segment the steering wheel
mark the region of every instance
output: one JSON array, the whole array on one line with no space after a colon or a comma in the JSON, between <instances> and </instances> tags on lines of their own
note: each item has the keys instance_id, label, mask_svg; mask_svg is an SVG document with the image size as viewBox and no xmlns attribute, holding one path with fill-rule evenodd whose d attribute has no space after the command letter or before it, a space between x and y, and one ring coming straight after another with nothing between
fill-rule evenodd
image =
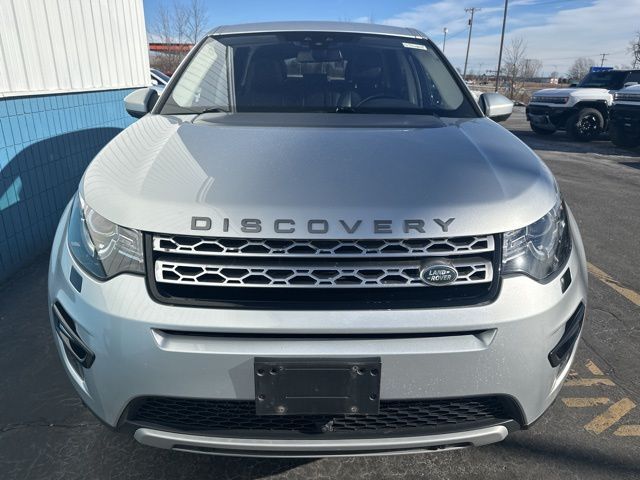
<instances>
[{"instance_id":1,"label":"steering wheel","mask_svg":"<svg viewBox=\"0 0 640 480\"><path fill-rule=\"evenodd\" d=\"M401 100L400 98L392 95L382 93L380 94L375 94L368 97L360 101L356 106L357 109L366 103L373 100L384 99L397 100Z\"/></svg>"}]
</instances>

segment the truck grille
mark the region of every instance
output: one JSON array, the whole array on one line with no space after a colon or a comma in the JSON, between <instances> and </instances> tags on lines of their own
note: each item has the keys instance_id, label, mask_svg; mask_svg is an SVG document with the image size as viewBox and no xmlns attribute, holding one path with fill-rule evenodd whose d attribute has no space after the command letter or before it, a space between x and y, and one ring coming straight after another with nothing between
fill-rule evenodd
<instances>
[{"instance_id":1,"label":"truck grille","mask_svg":"<svg viewBox=\"0 0 640 480\"><path fill-rule=\"evenodd\" d=\"M157 234L146 236L148 279L151 293L161 302L225 307L254 306L263 308L265 302L276 308L317 307L320 302L323 308L394 308L393 303L411 308L431 304L436 300L443 305L452 305L460 301L466 304L486 301L489 294L496 291L500 242L493 235L456 237L446 239L368 240L299 240L214 238ZM420 270L427 263L440 259L456 268L458 275L452 284L438 287L426 285L420 277Z\"/></svg>"},{"instance_id":2,"label":"truck grille","mask_svg":"<svg viewBox=\"0 0 640 480\"><path fill-rule=\"evenodd\" d=\"M368 415L306 415L266 416L256 415L255 401L227 400L186 399L162 397L146 397L134 401L128 410L128 421L137 426L221 436L246 436L255 435L260 437L291 438L301 435L312 435L316 437L373 437L385 435L421 435L465 430L512 421L520 422L518 410L510 398L497 396L428 400L381 400L379 413Z\"/></svg>"}]
</instances>

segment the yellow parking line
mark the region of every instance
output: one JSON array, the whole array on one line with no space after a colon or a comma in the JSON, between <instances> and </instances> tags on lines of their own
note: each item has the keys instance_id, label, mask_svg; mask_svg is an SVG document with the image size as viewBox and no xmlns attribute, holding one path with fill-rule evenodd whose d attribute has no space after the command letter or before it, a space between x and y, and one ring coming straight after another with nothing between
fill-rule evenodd
<instances>
[{"instance_id":1,"label":"yellow parking line","mask_svg":"<svg viewBox=\"0 0 640 480\"><path fill-rule=\"evenodd\" d=\"M610 403L610 399L605 397L594 397L590 398L562 398L563 403L568 407L575 408L582 408L595 406L602 405L606 405Z\"/></svg>"},{"instance_id":2,"label":"yellow parking line","mask_svg":"<svg viewBox=\"0 0 640 480\"><path fill-rule=\"evenodd\" d=\"M637 405L627 397L612 405L602 414L596 417L584 427L588 431L597 434L601 433L615 424Z\"/></svg>"},{"instance_id":3,"label":"yellow parking line","mask_svg":"<svg viewBox=\"0 0 640 480\"><path fill-rule=\"evenodd\" d=\"M592 275L616 291L636 305L640 307L640 293L625 287L615 280L608 274L592 264L588 262L588 270Z\"/></svg>"},{"instance_id":4,"label":"yellow parking line","mask_svg":"<svg viewBox=\"0 0 640 480\"><path fill-rule=\"evenodd\" d=\"M592 360L588 360L586 364L586 368L594 375L599 376L605 375L604 374L600 368L596 366L594 362Z\"/></svg>"},{"instance_id":5,"label":"yellow parking line","mask_svg":"<svg viewBox=\"0 0 640 480\"><path fill-rule=\"evenodd\" d=\"M619 436L640 436L640 425L626 425L618 428L614 433L614 435Z\"/></svg>"},{"instance_id":6,"label":"yellow parking line","mask_svg":"<svg viewBox=\"0 0 640 480\"><path fill-rule=\"evenodd\" d=\"M570 379L566 381L564 385L569 387L576 386L581 386L588 387L598 385L615 386L614 382L607 378L589 378L585 379Z\"/></svg>"}]
</instances>

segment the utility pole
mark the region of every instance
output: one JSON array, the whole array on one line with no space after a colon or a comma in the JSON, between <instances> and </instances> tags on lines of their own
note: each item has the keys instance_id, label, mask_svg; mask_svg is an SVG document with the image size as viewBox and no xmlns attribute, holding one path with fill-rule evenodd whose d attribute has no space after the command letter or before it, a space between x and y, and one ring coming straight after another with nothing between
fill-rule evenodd
<instances>
[{"instance_id":1,"label":"utility pole","mask_svg":"<svg viewBox=\"0 0 640 480\"><path fill-rule=\"evenodd\" d=\"M604 62L606 58L609 54L610 53L604 53L600 54L602 58L601 61L601 65L599 66L603 67L604 63Z\"/></svg>"},{"instance_id":2,"label":"utility pole","mask_svg":"<svg viewBox=\"0 0 640 480\"><path fill-rule=\"evenodd\" d=\"M448 28L446 27L445 26L443 30L444 36L442 51L443 53L445 52L446 42L448 32Z\"/></svg>"},{"instance_id":3,"label":"utility pole","mask_svg":"<svg viewBox=\"0 0 640 480\"><path fill-rule=\"evenodd\" d=\"M507 16L508 6L508 0L505 0L504 12L502 30L500 45L498 64L497 69L496 76L496 80L495 91L498 92L499 88L499 84L502 58L504 42L505 33Z\"/></svg>"},{"instance_id":4,"label":"utility pole","mask_svg":"<svg viewBox=\"0 0 640 480\"><path fill-rule=\"evenodd\" d=\"M475 12L479 11L482 9L474 7L469 8L465 8L465 12L470 13L469 26L469 32L467 49L463 74L463 79L466 79L466 75L470 48L472 32L474 16Z\"/></svg>"}]
</instances>

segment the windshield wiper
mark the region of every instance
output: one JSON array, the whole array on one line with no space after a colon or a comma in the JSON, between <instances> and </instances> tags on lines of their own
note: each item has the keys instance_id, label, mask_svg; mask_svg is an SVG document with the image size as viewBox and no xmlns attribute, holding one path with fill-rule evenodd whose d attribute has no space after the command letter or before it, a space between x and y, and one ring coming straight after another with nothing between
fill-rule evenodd
<instances>
[{"instance_id":1,"label":"windshield wiper","mask_svg":"<svg viewBox=\"0 0 640 480\"><path fill-rule=\"evenodd\" d=\"M407 115L419 115L432 116L440 119L440 115L435 110L429 109L412 109L400 108L396 109L392 108L367 108L357 109L353 107L337 107L334 113L371 114L384 114Z\"/></svg>"},{"instance_id":2,"label":"windshield wiper","mask_svg":"<svg viewBox=\"0 0 640 480\"><path fill-rule=\"evenodd\" d=\"M356 109L353 107L339 106L335 108L335 113L356 113Z\"/></svg>"},{"instance_id":3,"label":"windshield wiper","mask_svg":"<svg viewBox=\"0 0 640 480\"><path fill-rule=\"evenodd\" d=\"M196 116L193 120L194 122L201 116L205 114L214 113L229 113L229 110L221 108L222 107L210 107L197 111L195 111L196 115Z\"/></svg>"},{"instance_id":4,"label":"windshield wiper","mask_svg":"<svg viewBox=\"0 0 640 480\"><path fill-rule=\"evenodd\" d=\"M224 109L221 107L208 107L210 108L205 108L201 110L195 112L193 112L198 114L199 115L210 113L229 113L229 109Z\"/></svg>"}]
</instances>

